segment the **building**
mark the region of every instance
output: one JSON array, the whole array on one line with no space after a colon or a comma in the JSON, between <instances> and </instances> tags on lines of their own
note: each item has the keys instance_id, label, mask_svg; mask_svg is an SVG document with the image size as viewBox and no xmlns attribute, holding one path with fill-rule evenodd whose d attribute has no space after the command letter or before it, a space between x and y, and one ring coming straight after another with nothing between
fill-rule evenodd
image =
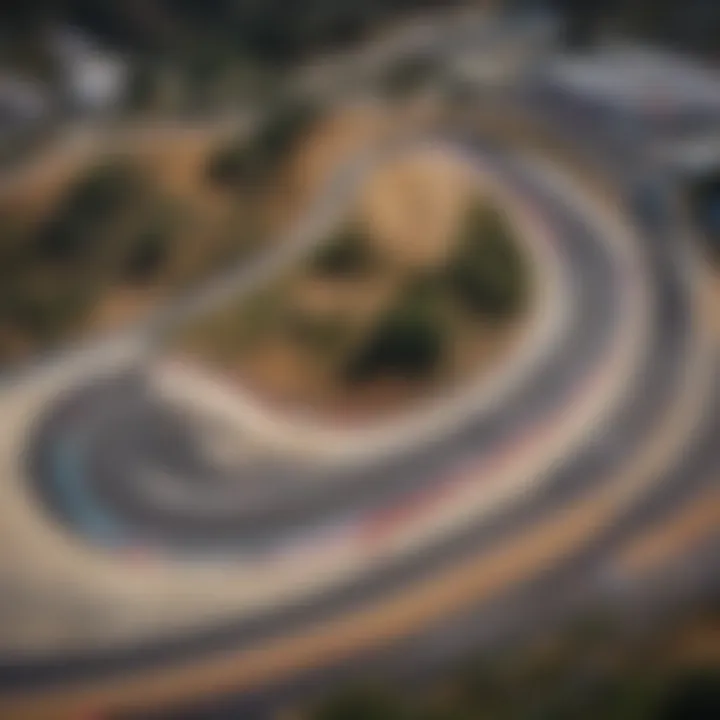
<instances>
[{"instance_id":1,"label":"building","mask_svg":"<svg viewBox=\"0 0 720 720\"><path fill-rule=\"evenodd\" d=\"M53 32L52 49L61 69L63 95L66 103L70 108L83 112L95 113L112 110L122 101L126 94L129 78L129 69L127 63L118 55L100 48L81 32L72 28L63 28Z\"/></svg>"},{"instance_id":2,"label":"building","mask_svg":"<svg viewBox=\"0 0 720 720\"><path fill-rule=\"evenodd\" d=\"M664 135L691 135L705 127L717 125L720 118L720 73L685 56L659 49L621 43L604 47L592 53L578 56L559 55L543 69L541 80L546 90L571 98L595 112L630 118Z\"/></svg>"}]
</instances>

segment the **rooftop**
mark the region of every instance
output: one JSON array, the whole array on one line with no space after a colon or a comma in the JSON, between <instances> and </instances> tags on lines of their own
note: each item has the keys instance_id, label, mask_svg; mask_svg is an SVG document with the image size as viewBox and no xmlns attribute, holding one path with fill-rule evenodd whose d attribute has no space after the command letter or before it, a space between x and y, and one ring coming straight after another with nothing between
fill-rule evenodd
<instances>
[{"instance_id":1,"label":"rooftop","mask_svg":"<svg viewBox=\"0 0 720 720\"><path fill-rule=\"evenodd\" d=\"M642 46L617 44L603 48L591 54L580 57L558 56L548 66L546 76L554 84L599 102L612 104L622 109L638 112L657 111L700 111L720 113L720 72L680 54Z\"/></svg>"}]
</instances>

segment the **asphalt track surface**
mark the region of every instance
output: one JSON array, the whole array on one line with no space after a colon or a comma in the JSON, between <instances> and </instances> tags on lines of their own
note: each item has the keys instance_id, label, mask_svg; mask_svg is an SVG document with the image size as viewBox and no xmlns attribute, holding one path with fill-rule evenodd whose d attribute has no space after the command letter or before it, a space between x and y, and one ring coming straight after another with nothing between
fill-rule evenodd
<instances>
[{"instance_id":1,"label":"asphalt track surface","mask_svg":"<svg viewBox=\"0 0 720 720\"><path fill-rule=\"evenodd\" d=\"M84 457L95 500L111 510L131 536L172 548L211 547L232 541L251 551L333 513L383 506L438 480L448 462L470 452L477 455L526 423L539 422L587 372L610 339L619 314L617 276L589 227L559 198L536 186L500 153L492 160L508 179L539 200L556 228L566 261L572 265L577 303L575 323L553 358L497 415L467 425L459 432L363 475L338 482L338 494L329 493L325 482L318 493L306 492L312 485L292 480L302 488L301 496L278 502L287 490L282 468L267 469L277 488L250 504L245 500L230 509L227 520L168 515L161 507L148 507L140 489L125 481L141 462L163 462L205 472L177 417L165 417L163 409L147 402L141 373L122 376L102 386L88 388L59 402L30 441L30 473L41 500L66 523L78 521L57 490L54 455L58 437L77 428L93 432ZM652 305L650 333L642 364L628 387L627 395L601 440L578 448L560 463L531 499L437 544L418 555L399 560L300 605L281 608L191 635L110 652L81 653L25 662L8 660L0 664L0 690L29 690L134 672L187 658L196 660L224 649L255 646L310 623L338 615L434 572L481 548L497 545L530 523L557 508L573 503L621 466L642 440L652 433L657 419L672 403L692 341L693 310L675 221L657 178L622 174L629 216L639 228L644 267L651 277ZM625 534L672 504L679 488L689 491L718 466L715 445L717 419L712 411L702 418L684 455L660 477L654 502L646 502L573 559L543 579L549 589L563 578L577 578ZM535 587L518 602L541 604ZM159 452L168 446L186 445L188 454ZM147 431L149 421L157 430L164 438ZM716 408L716 397L708 399L709 408ZM430 642L431 653L438 654L438 645ZM78 530L92 535L92 527Z\"/></svg>"},{"instance_id":2,"label":"asphalt track surface","mask_svg":"<svg viewBox=\"0 0 720 720\"><path fill-rule=\"evenodd\" d=\"M154 401L144 382L142 369L72 395L47 417L31 447L31 475L42 498L70 524L102 543L126 542L149 548L210 550L215 547L254 552L279 544L309 528L318 529L405 503L414 493L423 493L449 475L459 462L478 461L487 453L543 421L554 409L567 404L567 398L602 358L622 310L622 276L592 228L561 201L530 182L503 157L496 157L494 164L523 195L542 208L546 221L554 230L558 252L568 266L571 296L575 298L572 324L551 357L528 378L499 409L467 422L460 430L383 463L338 476L318 477L318 470L303 469L281 458L271 459L265 467L251 467L239 476L228 476L207 464L186 417ZM166 507L149 496L148 467L185 480L178 481L187 499L181 507ZM202 513L215 488L219 498Z\"/></svg>"},{"instance_id":3,"label":"asphalt track surface","mask_svg":"<svg viewBox=\"0 0 720 720\"><path fill-rule=\"evenodd\" d=\"M239 693L228 692L219 697L138 715L145 720L223 720L228 717L273 718L279 709L302 700L313 703L330 689L352 684L354 678L374 678L387 685L395 682L410 690L467 660L477 658L479 650L503 652L517 643L521 648L530 636L567 627L572 618L592 616L592 611L622 610L630 627L637 623L636 612L644 622L655 613L658 618L678 603L720 590L714 561L719 547L715 543L700 553L693 577L683 571L676 586L668 582L664 574L662 583L626 589L618 586L597 570L615 553L645 529L671 519L677 509L695 494L716 486L718 455L716 441L720 426L720 385L717 381L697 431L683 454L660 478L651 496L643 495L588 545L539 576L532 577L489 601L479 601L413 635L372 649L331 667L319 666L254 691ZM467 543L492 546L555 504L551 493L544 498L545 508L515 508L502 531L496 526L464 538ZM459 558L463 551L462 540L444 549L450 557Z\"/></svg>"}]
</instances>

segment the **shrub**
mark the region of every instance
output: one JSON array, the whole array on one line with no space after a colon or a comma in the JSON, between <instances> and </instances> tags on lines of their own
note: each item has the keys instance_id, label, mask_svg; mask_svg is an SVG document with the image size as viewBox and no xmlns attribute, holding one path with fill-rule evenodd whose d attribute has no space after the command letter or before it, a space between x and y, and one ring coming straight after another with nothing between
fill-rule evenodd
<instances>
[{"instance_id":1,"label":"shrub","mask_svg":"<svg viewBox=\"0 0 720 720\"><path fill-rule=\"evenodd\" d=\"M401 699L381 688L369 687L359 687L347 689L330 698L315 711L312 715L313 720L411 720L411 716Z\"/></svg>"},{"instance_id":2,"label":"shrub","mask_svg":"<svg viewBox=\"0 0 720 720\"><path fill-rule=\"evenodd\" d=\"M248 141L236 139L216 150L212 153L207 163L206 174L209 180L215 185L221 187L231 187L243 184L248 180L250 173L250 152L248 148Z\"/></svg>"},{"instance_id":3,"label":"shrub","mask_svg":"<svg viewBox=\"0 0 720 720\"><path fill-rule=\"evenodd\" d=\"M431 56L420 54L415 54L401 58L388 68L383 79L383 86L386 93L391 97L402 97L421 90L434 76L437 70L437 64Z\"/></svg>"},{"instance_id":4,"label":"shrub","mask_svg":"<svg viewBox=\"0 0 720 720\"><path fill-rule=\"evenodd\" d=\"M661 710L657 715L660 720L679 720L697 718L710 718L717 717L720 712L720 674L715 668L705 670L691 670L677 678L669 690L667 697Z\"/></svg>"},{"instance_id":5,"label":"shrub","mask_svg":"<svg viewBox=\"0 0 720 720\"><path fill-rule=\"evenodd\" d=\"M96 166L71 187L57 211L39 232L37 244L41 259L56 260L74 260L98 245L98 237L106 227L112 226L123 213L133 210L133 206L146 196L146 185L138 169L122 161L113 161Z\"/></svg>"},{"instance_id":6,"label":"shrub","mask_svg":"<svg viewBox=\"0 0 720 720\"><path fill-rule=\"evenodd\" d=\"M36 287L31 283L27 286L22 284L4 286L0 295L0 323L12 328L20 335L34 340L53 341L60 337L79 322L86 314L95 295L95 288L93 282L70 284L49 280ZM0 348L0 357L4 349Z\"/></svg>"},{"instance_id":7,"label":"shrub","mask_svg":"<svg viewBox=\"0 0 720 720\"><path fill-rule=\"evenodd\" d=\"M442 357L445 339L444 329L435 303L428 301L427 297L419 295L415 286L405 289L398 301L381 317L347 365L345 371L347 380L352 383L367 381L383 375L392 375L410 379L418 379L435 371Z\"/></svg>"},{"instance_id":8,"label":"shrub","mask_svg":"<svg viewBox=\"0 0 720 720\"><path fill-rule=\"evenodd\" d=\"M273 166L294 148L297 141L307 132L317 119L319 114L319 108L312 102L296 99L285 99L275 104L268 112L255 135L254 145L262 164Z\"/></svg>"},{"instance_id":9,"label":"shrub","mask_svg":"<svg viewBox=\"0 0 720 720\"><path fill-rule=\"evenodd\" d=\"M361 274L369 269L373 262L373 256L369 240L363 228L354 224L342 228L329 242L324 244L316 253L312 261L312 269L319 274L330 276L345 276Z\"/></svg>"},{"instance_id":10,"label":"shrub","mask_svg":"<svg viewBox=\"0 0 720 720\"><path fill-rule=\"evenodd\" d=\"M505 219L497 210L481 205L474 205L470 210L462 228L456 251L450 261L446 273L451 289L460 303L472 313L483 315L491 319L503 319L518 311L525 296L526 276L524 264Z\"/></svg>"},{"instance_id":11,"label":"shrub","mask_svg":"<svg viewBox=\"0 0 720 720\"><path fill-rule=\"evenodd\" d=\"M312 104L299 101L286 100L278 103L268 111L257 127L253 136L249 139L239 138L234 139L214 152L208 160L206 173L211 182L221 187L243 187L253 183L266 181L269 175L276 171L279 164L294 148L298 140L309 128L317 116L317 108Z\"/></svg>"},{"instance_id":12,"label":"shrub","mask_svg":"<svg viewBox=\"0 0 720 720\"><path fill-rule=\"evenodd\" d=\"M155 227L141 231L130 247L123 269L123 279L133 283L142 283L150 280L157 276L167 262L169 253L169 235L166 229Z\"/></svg>"}]
</instances>

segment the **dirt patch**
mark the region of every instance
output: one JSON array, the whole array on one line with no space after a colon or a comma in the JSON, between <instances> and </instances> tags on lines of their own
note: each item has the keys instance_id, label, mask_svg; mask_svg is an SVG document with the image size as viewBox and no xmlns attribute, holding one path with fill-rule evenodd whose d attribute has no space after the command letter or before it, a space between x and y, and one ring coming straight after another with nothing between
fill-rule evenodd
<instances>
[{"instance_id":1,"label":"dirt patch","mask_svg":"<svg viewBox=\"0 0 720 720\"><path fill-rule=\"evenodd\" d=\"M406 135L409 128L419 129L432 126L438 115L438 109L435 105L424 102L414 102L399 106L386 105L369 100L362 100L349 103L334 110L313 129L289 164L287 179L299 203L305 203L321 190L333 175L347 160L394 138Z\"/></svg>"},{"instance_id":2,"label":"dirt patch","mask_svg":"<svg viewBox=\"0 0 720 720\"><path fill-rule=\"evenodd\" d=\"M392 163L372 177L363 190L360 202L360 214L370 227L379 250L386 254L392 263L413 267L431 267L447 259L464 209L470 200L473 184L469 171L438 148L415 154Z\"/></svg>"},{"instance_id":3,"label":"dirt patch","mask_svg":"<svg viewBox=\"0 0 720 720\"><path fill-rule=\"evenodd\" d=\"M147 311L163 299L163 293L157 289L147 291L127 289L118 289L103 298L94 308L87 321L86 328L100 330L120 327L131 319L138 316Z\"/></svg>"},{"instance_id":4,"label":"dirt patch","mask_svg":"<svg viewBox=\"0 0 720 720\"><path fill-rule=\"evenodd\" d=\"M392 132L394 124L392 116L384 108L368 103L359 103L339 109L331 114L312 131L289 165L288 173L291 184L299 192L299 201L306 201L314 194L318 192L340 166L355 154L374 146Z\"/></svg>"}]
</instances>

